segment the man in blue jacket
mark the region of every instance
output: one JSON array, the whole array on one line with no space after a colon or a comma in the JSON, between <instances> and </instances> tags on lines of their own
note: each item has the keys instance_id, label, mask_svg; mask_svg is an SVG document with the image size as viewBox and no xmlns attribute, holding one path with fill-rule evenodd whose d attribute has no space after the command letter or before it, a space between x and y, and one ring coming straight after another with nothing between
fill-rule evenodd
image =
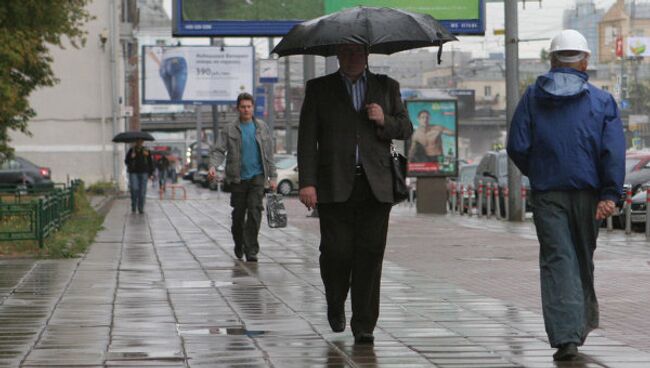
<instances>
[{"instance_id":1,"label":"man in blue jacket","mask_svg":"<svg viewBox=\"0 0 650 368\"><path fill-rule=\"evenodd\" d=\"M507 150L510 157L523 174L529 177L532 189L533 214L540 246L540 266L543 314L550 345L558 350L553 356L554 360L573 360L578 356L577 347L583 344L589 332L598 326L598 305L594 289L593 258L600 221L613 214L622 192L625 162L625 140L617 106L612 96L589 83L586 71L590 54L586 39L577 31L565 30L552 39L551 46L551 70L538 78L535 84L528 87L515 112L508 136Z\"/></svg>"}]
</instances>

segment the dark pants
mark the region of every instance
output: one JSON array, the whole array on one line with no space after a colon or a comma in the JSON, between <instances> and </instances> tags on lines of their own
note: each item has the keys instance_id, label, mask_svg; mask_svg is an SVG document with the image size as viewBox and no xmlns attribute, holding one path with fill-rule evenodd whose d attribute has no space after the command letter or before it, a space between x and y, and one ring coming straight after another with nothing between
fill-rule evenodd
<instances>
[{"instance_id":1,"label":"dark pants","mask_svg":"<svg viewBox=\"0 0 650 368\"><path fill-rule=\"evenodd\" d=\"M149 174L147 173L129 173L129 183L131 198L131 206L132 212L136 212L136 207L139 212L144 212L144 207L145 203L147 186Z\"/></svg>"},{"instance_id":2,"label":"dark pants","mask_svg":"<svg viewBox=\"0 0 650 368\"><path fill-rule=\"evenodd\" d=\"M590 331L598 327L599 319L599 310L594 288L594 270L593 255L595 250L600 221L594 219L599 196L594 191L555 191L542 193L538 192L533 193L532 201L534 214L534 220L540 245L540 272L543 314L546 330L551 346L556 348L563 344L572 342L582 346Z\"/></svg>"},{"instance_id":3,"label":"dark pants","mask_svg":"<svg viewBox=\"0 0 650 368\"><path fill-rule=\"evenodd\" d=\"M248 256L256 256L259 251L258 234L261 223L261 214L263 207L263 202L265 179L263 175L259 175L249 180L243 180L239 183L235 183L231 184L231 207L233 207L232 216L232 225L231 230L236 248L241 250Z\"/></svg>"},{"instance_id":4,"label":"dark pants","mask_svg":"<svg viewBox=\"0 0 650 368\"><path fill-rule=\"evenodd\" d=\"M342 203L318 204L321 237L320 252L320 269L325 288L328 310L342 312L349 289L351 290L352 310L351 328L354 334L373 331L379 315L380 287L382 265L385 247L389 216L392 205L378 202L374 196L364 175L358 175L355 179L354 188L350 199Z\"/></svg>"}]
</instances>

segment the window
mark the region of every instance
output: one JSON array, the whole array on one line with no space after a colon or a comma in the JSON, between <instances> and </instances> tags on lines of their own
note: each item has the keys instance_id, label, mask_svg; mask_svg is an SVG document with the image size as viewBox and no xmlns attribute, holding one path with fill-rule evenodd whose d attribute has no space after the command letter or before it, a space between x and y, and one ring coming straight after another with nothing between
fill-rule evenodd
<instances>
[{"instance_id":1,"label":"window","mask_svg":"<svg viewBox=\"0 0 650 368\"><path fill-rule=\"evenodd\" d=\"M15 160L7 160L2 163L2 165L0 165L0 169L5 170L16 170L21 168L21 166L19 162Z\"/></svg>"},{"instance_id":2,"label":"window","mask_svg":"<svg viewBox=\"0 0 650 368\"><path fill-rule=\"evenodd\" d=\"M484 86L484 96L488 97L492 95L491 90L491 86Z\"/></svg>"}]
</instances>

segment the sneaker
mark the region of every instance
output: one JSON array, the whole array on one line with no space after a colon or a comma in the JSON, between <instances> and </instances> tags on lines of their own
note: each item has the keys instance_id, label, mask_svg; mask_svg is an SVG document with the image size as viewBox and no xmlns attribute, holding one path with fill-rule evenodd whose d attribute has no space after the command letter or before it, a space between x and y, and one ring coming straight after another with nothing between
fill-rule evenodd
<instances>
[{"instance_id":1,"label":"sneaker","mask_svg":"<svg viewBox=\"0 0 650 368\"><path fill-rule=\"evenodd\" d=\"M572 343L561 344L557 351L557 352L553 354L554 361L568 361L576 359L578 355L578 351L577 344Z\"/></svg>"}]
</instances>

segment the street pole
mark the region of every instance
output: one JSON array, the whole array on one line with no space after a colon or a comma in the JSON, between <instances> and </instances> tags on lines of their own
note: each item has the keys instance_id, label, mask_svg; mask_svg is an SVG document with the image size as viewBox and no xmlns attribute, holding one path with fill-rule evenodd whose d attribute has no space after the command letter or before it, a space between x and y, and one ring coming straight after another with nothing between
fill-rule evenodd
<instances>
[{"instance_id":1,"label":"street pole","mask_svg":"<svg viewBox=\"0 0 650 368\"><path fill-rule=\"evenodd\" d=\"M314 78L315 76L315 56L313 55L303 55L303 78L305 86L307 82L307 81Z\"/></svg>"},{"instance_id":2,"label":"street pole","mask_svg":"<svg viewBox=\"0 0 650 368\"><path fill-rule=\"evenodd\" d=\"M216 144L218 137L218 132L219 124L218 120L219 116L218 105L215 104L211 105L212 119L212 127L213 135L212 144ZM216 46L223 46L223 40L219 38L211 38L211 45Z\"/></svg>"},{"instance_id":3,"label":"street pole","mask_svg":"<svg viewBox=\"0 0 650 368\"><path fill-rule=\"evenodd\" d=\"M508 132L519 98L518 48L518 1L504 1L505 13L505 25L506 77L506 124ZM508 197L509 217L508 221L521 221L523 212L521 194L521 173L515 165L512 160L508 160L508 187L510 195Z\"/></svg>"},{"instance_id":4,"label":"street pole","mask_svg":"<svg viewBox=\"0 0 650 368\"><path fill-rule=\"evenodd\" d=\"M284 58L285 64L285 105L284 111L285 123L285 145L287 154L291 154L293 151L292 147L293 145L293 135L291 119L291 109L290 76L290 57L288 56Z\"/></svg>"},{"instance_id":5,"label":"street pole","mask_svg":"<svg viewBox=\"0 0 650 368\"><path fill-rule=\"evenodd\" d=\"M274 143L275 141L275 130L274 132L275 124L275 119L274 96L274 83L268 83L266 88L267 94L267 102L266 100L267 108L267 122L270 129L273 135ZM272 51L274 47L274 40L272 36L268 38L269 59L273 59L272 58L271 50Z\"/></svg>"},{"instance_id":6,"label":"street pole","mask_svg":"<svg viewBox=\"0 0 650 368\"><path fill-rule=\"evenodd\" d=\"M111 0L109 4L110 8L110 22L109 26L110 40L110 58L111 84L111 103L112 129L113 137L119 132L118 122L118 116L120 108L119 103L119 90L117 64L119 40L119 34L117 8L116 0ZM120 154L117 143L113 143L113 178L118 188L120 185Z\"/></svg>"},{"instance_id":7,"label":"street pole","mask_svg":"<svg viewBox=\"0 0 650 368\"><path fill-rule=\"evenodd\" d=\"M201 104L195 105L196 123L196 143L195 147L196 151L195 153L197 166L197 172L199 171L202 158L202 143L201 145L202 137L202 132L201 109Z\"/></svg>"}]
</instances>

